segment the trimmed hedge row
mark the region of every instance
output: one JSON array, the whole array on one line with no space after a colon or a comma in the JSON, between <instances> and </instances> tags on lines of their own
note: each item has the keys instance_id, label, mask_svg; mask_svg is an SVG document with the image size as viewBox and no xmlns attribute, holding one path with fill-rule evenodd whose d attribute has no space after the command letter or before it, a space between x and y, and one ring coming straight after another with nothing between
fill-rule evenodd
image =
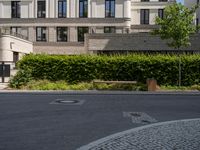
<instances>
[{"instance_id":1,"label":"trimmed hedge row","mask_svg":"<svg viewBox=\"0 0 200 150\"><path fill-rule=\"evenodd\" d=\"M145 83L147 78L155 78L159 84L164 85L178 85L178 64L179 60L177 56L163 55L129 55L109 56L87 55L69 56L35 55L31 54L23 58L18 64L19 69L24 70L28 68L31 70L33 79L46 79L54 81L59 80L65 80L72 83L87 81L90 81L94 79L109 80L137 80L138 82ZM200 55L181 55L182 65L182 82L185 86L189 85L200 84Z\"/></svg>"}]
</instances>

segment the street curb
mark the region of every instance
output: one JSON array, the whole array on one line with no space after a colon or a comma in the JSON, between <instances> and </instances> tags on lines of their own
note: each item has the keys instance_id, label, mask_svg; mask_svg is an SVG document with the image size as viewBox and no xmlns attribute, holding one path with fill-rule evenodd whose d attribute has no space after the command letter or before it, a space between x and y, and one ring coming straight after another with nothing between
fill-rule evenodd
<instances>
[{"instance_id":1,"label":"street curb","mask_svg":"<svg viewBox=\"0 0 200 150\"><path fill-rule=\"evenodd\" d=\"M196 121L200 121L200 118L195 118L197 119L187 119L181 120L169 121L156 123L152 124L139 127L138 127L128 130L113 134L104 138L98 140L90 143L75 150L87 150L91 149L91 148L96 146L100 144L110 140L114 138L118 138L122 137L127 134L129 134L133 132L138 132L136 131L142 130L144 129L153 127L166 125L176 123L185 122Z\"/></svg>"},{"instance_id":2,"label":"street curb","mask_svg":"<svg viewBox=\"0 0 200 150\"><path fill-rule=\"evenodd\" d=\"M41 94L39 95L45 94L43 95L50 94L59 94L76 95L200 95L200 92L198 91L161 91L156 92L138 91L107 91L89 90L84 91L80 90L75 90L59 91L51 90L47 91L41 90L0 90L0 94Z\"/></svg>"}]
</instances>

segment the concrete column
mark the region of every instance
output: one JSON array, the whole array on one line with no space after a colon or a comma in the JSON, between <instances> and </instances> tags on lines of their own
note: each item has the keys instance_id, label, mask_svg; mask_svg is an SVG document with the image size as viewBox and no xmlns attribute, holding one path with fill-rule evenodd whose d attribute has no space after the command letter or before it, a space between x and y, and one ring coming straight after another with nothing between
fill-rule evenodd
<instances>
[{"instance_id":1,"label":"concrete column","mask_svg":"<svg viewBox=\"0 0 200 150\"><path fill-rule=\"evenodd\" d=\"M70 15L71 13L71 18L77 18L79 15L78 16L79 12L78 10L79 6L79 2L78 4L79 0L71 0L70 3L70 13L71 11Z\"/></svg>"},{"instance_id":2,"label":"concrete column","mask_svg":"<svg viewBox=\"0 0 200 150\"><path fill-rule=\"evenodd\" d=\"M3 18L3 7L1 2L0 5L0 18Z\"/></svg>"},{"instance_id":3,"label":"concrete column","mask_svg":"<svg viewBox=\"0 0 200 150\"><path fill-rule=\"evenodd\" d=\"M92 16L92 7L91 2L92 4L91 0L88 0L88 18L91 18Z\"/></svg>"},{"instance_id":4,"label":"concrete column","mask_svg":"<svg viewBox=\"0 0 200 150\"><path fill-rule=\"evenodd\" d=\"M49 18L49 14L50 10L49 12L50 8L50 5L49 0L46 0L46 18Z\"/></svg>"},{"instance_id":5,"label":"concrete column","mask_svg":"<svg viewBox=\"0 0 200 150\"><path fill-rule=\"evenodd\" d=\"M131 0L124 0L124 18L131 18Z\"/></svg>"},{"instance_id":6,"label":"concrete column","mask_svg":"<svg viewBox=\"0 0 200 150\"><path fill-rule=\"evenodd\" d=\"M79 0L74 0L75 2L75 17L78 18L79 18Z\"/></svg>"},{"instance_id":7,"label":"concrete column","mask_svg":"<svg viewBox=\"0 0 200 150\"><path fill-rule=\"evenodd\" d=\"M49 40L47 41L52 42L56 42L57 41L56 28L57 27L49 27L48 33L49 32L48 36L49 38L48 37Z\"/></svg>"},{"instance_id":8,"label":"concrete column","mask_svg":"<svg viewBox=\"0 0 200 150\"><path fill-rule=\"evenodd\" d=\"M29 18L34 18L34 1L33 1L29 3Z\"/></svg>"},{"instance_id":9,"label":"concrete column","mask_svg":"<svg viewBox=\"0 0 200 150\"><path fill-rule=\"evenodd\" d=\"M69 35L68 33L69 37L69 41L72 42L77 42L78 41L77 34L77 27L69 27L68 29Z\"/></svg>"},{"instance_id":10,"label":"concrete column","mask_svg":"<svg viewBox=\"0 0 200 150\"><path fill-rule=\"evenodd\" d=\"M67 10L67 18L71 17L70 16L70 5L71 1L69 0L67 0L67 8L66 6Z\"/></svg>"},{"instance_id":11,"label":"concrete column","mask_svg":"<svg viewBox=\"0 0 200 150\"><path fill-rule=\"evenodd\" d=\"M49 11L48 15L49 13L49 18L55 18L56 16L56 11L57 13L56 9L57 7L56 6L57 0L53 0L55 1L50 2L52 1L49 2Z\"/></svg>"},{"instance_id":12,"label":"concrete column","mask_svg":"<svg viewBox=\"0 0 200 150\"><path fill-rule=\"evenodd\" d=\"M37 1L38 0L34 1L34 18L37 18Z\"/></svg>"},{"instance_id":13,"label":"concrete column","mask_svg":"<svg viewBox=\"0 0 200 150\"><path fill-rule=\"evenodd\" d=\"M33 27L29 27L28 30L28 37L29 41L35 42L36 40L36 29Z\"/></svg>"},{"instance_id":14,"label":"concrete column","mask_svg":"<svg viewBox=\"0 0 200 150\"><path fill-rule=\"evenodd\" d=\"M97 17L96 14L96 4L97 2L93 0L91 0L91 16L92 18Z\"/></svg>"}]
</instances>

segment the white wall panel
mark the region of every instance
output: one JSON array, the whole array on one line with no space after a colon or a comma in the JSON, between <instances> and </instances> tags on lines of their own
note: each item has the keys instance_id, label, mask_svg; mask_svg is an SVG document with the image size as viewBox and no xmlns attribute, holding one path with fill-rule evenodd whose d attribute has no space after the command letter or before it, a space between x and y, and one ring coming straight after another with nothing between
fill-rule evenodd
<instances>
[{"instance_id":1,"label":"white wall panel","mask_svg":"<svg viewBox=\"0 0 200 150\"><path fill-rule=\"evenodd\" d=\"M20 4L21 6L21 18L29 18L30 14L29 16L29 2L22 1Z\"/></svg>"},{"instance_id":2,"label":"white wall panel","mask_svg":"<svg viewBox=\"0 0 200 150\"><path fill-rule=\"evenodd\" d=\"M3 14L3 18L11 18L11 2L9 1L3 1L2 5L3 3L3 10L2 8Z\"/></svg>"},{"instance_id":3,"label":"white wall panel","mask_svg":"<svg viewBox=\"0 0 200 150\"><path fill-rule=\"evenodd\" d=\"M118 0L116 0L115 14L116 18L122 18L124 15L124 9L123 5L124 1Z\"/></svg>"},{"instance_id":4,"label":"white wall panel","mask_svg":"<svg viewBox=\"0 0 200 150\"><path fill-rule=\"evenodd\" d=\"M105 0L97 0L96 3L96 16L94 17L99 18L105 18Z\"/></svg>"},{"instance_id":5,"label":"white wall panel","mask_svg":"<svg viewBox=\"0 0 200 150\"><path fill-rule=\"evenodd\" d=\"M0 18L3 18L3 5L1 1L0 4Z\"/></svg>"}]
</instances>

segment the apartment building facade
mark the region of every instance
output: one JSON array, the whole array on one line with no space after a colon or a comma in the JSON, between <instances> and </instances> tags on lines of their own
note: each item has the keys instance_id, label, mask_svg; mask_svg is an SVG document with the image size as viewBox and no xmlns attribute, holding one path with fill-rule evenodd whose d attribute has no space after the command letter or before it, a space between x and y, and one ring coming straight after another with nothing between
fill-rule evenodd
<instances>
[{"instance_id":1,"label":"apartment building facade","mask_svg":"<svg viewBox=\"0 0 200 150\"><path fill-rule=\"evenodd\" d=\"M167 5L175 2L175 0L0 0L0 29L3 34L9 33L13 35L20 36L32 42L33 42L33 52L36 53L61 54L80 54L88 52L84 43L86 34L125 34L143 32L148 32L156 27L154 22L156 16L163 17L164 9Z\"/></svg>"},{"instance_id":2,"label":"apartment building facade","mask_svg":"<svg viewBox=\"0 0 200 150\"><path fill-rule=\"evenodd\" d=\"M195 5L200 5L200 0L185 0L184 3L186 7L190 8L194 6ZM198 25L200 24L200 8L199 8L196 13L195 16L195 24Z\"/></svg>"}]
</instances>

